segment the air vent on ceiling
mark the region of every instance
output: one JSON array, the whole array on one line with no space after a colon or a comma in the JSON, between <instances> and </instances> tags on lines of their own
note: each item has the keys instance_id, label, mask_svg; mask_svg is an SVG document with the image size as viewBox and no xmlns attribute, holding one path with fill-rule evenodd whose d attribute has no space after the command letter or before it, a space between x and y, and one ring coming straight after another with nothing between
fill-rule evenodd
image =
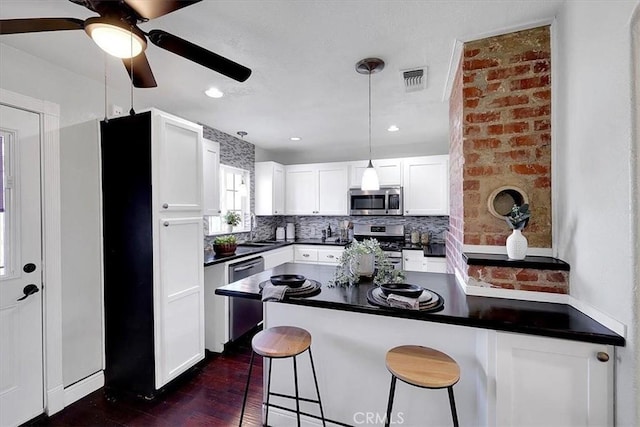
<instances>
[{"instance_id":1,"label":"air vent on ceiling","mask_svg":"<svg viewBox=\"0 0 640 427\"><path fill-rule=\"evenodd\" d=\"M405 92L412 92L424 90L426 87L426 66L421 68L416 68L405 70L401 70L402 72L404 82Z\"/></svg>"}]
</instances>

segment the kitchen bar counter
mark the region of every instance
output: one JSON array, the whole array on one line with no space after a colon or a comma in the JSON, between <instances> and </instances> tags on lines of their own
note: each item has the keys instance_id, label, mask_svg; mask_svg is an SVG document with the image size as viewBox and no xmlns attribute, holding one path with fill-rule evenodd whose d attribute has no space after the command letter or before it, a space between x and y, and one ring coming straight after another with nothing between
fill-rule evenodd
<instances>
[{"instance_id":1,"label":"kitchen bar counter","mask_svg":"<svg viewBox=\"0 0 640 427\"><path fill-rule=\"evenodd\" d=\"M333 278L335 267L317 265L288 263L217 289L215 294L233 297L260 299L259 283L269 279L271 275L288 273L301 274L322 283L321 293L313 297L296 299L288 299L282 302L289 304L410 319L550 337L601 344L621 346L625 346L625 339L569 305L561 304L466 295L457 284L453 275L433 273L406 272L406 282L419 285L436 292L444 298L444 309L434 313L423 313L418 311L378 308L367 303L367 292L373 285L369 283L362 283L356 287L349 288L328 286L329 281Z\"/></svg>"}]
</instances>

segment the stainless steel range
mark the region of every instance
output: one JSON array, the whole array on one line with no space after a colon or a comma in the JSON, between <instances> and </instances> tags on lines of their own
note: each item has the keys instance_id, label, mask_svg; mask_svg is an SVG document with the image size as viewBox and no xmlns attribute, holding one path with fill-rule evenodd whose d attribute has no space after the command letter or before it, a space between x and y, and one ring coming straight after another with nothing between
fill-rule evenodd
<instances>
[{"instance_id":1,"label":"stainless steel range","mask_svg":"<svg viewBox=\"0 0 640 427\"><path fill-rule=\"evenodd\" d=\"M385 252L395 269L403 269L402 252L402 248L404 244L404 225L380 225L354 224L354 238L357 240L362 240L370 238L374 238L380 243L381 249Z\"/></svg>"}]
</instances>

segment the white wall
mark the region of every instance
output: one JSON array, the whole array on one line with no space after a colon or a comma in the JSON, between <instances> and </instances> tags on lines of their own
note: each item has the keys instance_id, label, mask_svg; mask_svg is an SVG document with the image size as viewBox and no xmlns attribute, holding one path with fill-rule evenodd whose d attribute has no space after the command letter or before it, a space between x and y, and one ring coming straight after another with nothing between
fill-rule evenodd
<instances>
[{"instance_id":1,"label":"white wall","mask_svg":"<svg viewBox=\"0 0 640 427\"><path fill-rule=\"evenodd\" d=\"M103 369L102 354L103 354L101 264L102 260L100 228L101 210L100 200L101 194L98 164L99 164L98 122L94 120L61 129L60 140L61 219L62 293L63 385L68 386Z\"/></svg>"},{"instance_id":2,"label":"white wall","mask_svg":"<svg viewBox=\"0 0 640 427\"><path fill-rule=\"evenodd\" d=\"M633 305L638 290L634 288L634 272L638 262L634 254L633 232L635 219L632 207L632 164L638 160L632 158L632 125L631 16L639 1L568 1L558 15L554 31L553 91L554 143L557 151L554 201L556 205L557 223L554 238L559 257L571 265L571 295L627 325L627 345L617 352L616 416L618 425L626 426L637 425L636 410L640 366L635 355L639 348L638 336L638 314Z\"/></svg>"}]
</instances>

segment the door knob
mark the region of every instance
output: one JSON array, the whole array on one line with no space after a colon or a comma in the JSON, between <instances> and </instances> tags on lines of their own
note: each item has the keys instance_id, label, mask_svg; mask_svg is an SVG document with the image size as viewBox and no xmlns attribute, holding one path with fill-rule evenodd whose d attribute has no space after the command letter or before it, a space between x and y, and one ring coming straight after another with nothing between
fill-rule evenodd
<instances>
[{"instance_id":1,"label":"door knob","mask_svg":"<svg viewBox=\"0 0 640 427\"><path fill-rule=\"evenodd\" d=\"M34 284L27 284L23 289L23 291L24 295L16 301L21 301L25 299L29 296L38 292L39 292L39 287Z\"/></svg>"},{"instance_id":2,"label":"door knob","mask_svg":"<svg viewBox=\"0 0 640 427\"><path fill-rule=\"evenodd\" d=\"M609 355L605 352L598 352L596 356L599 361L603 362L607 362L609 359Z\"/></svg>"},{"instance_id":3,"label":"door knob","mask_svg":"<svg viewBox=\"0 0 640 427\"><path fill-rule=\"evenodd\" d=\"M36 269L36 265L32 263L28 263L23 266L23 271L26 273L31 273L35 271Z\"/></svg>"}]
</instances>

